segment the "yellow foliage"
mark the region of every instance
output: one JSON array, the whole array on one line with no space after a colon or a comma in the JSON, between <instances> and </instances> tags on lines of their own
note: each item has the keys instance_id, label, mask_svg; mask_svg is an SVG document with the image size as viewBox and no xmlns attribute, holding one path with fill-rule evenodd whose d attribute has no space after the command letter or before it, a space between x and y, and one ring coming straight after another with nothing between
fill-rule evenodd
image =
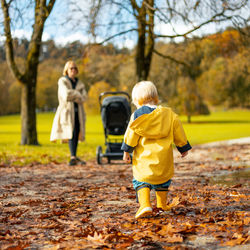
<instances>
[{"instance_id":1,"label":"yellow foliage","mask_svg":"<svg viewBox=\"0 0 250 250\"><path fill-rule=\"evenodd\" d=\"M111 91L115 91L115 89L113 88L107 83L103 81L101 81L93 84L90 88L88 94L88 99L86 103L86 113L89 114L98 114L100 111L99 99L99 95L103 92Z\"/></svg>"},{"instance_id":2,"label":"yellow foliage","mask_svg":"<svg viewBox=\"0 0 250 250\"><path fill-rule=\"evenodd\" d=\"M63 66L58 63L54 60L48 60L40 64L39 69L39 74L37 80L37 108L41 109L42 110L50 110L57 106L58 104L57 89L58 91L58 85L57 83L60 76L61 78L62 68Z\"/></svg>"}]
</instances>

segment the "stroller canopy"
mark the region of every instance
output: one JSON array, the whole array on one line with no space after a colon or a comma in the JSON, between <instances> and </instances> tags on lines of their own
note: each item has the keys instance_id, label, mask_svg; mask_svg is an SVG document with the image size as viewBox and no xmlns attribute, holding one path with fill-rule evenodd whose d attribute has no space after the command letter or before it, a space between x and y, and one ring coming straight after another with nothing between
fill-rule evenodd
<instances>
[{"instance_id":1,"label":"stroller canopy","mask_svg":"<svg viewBox=\"0 0 250 250\"><path fill-rule=\"evenodd\" d=\"M131 108L127 98L122 96L111 96L104 98L102 103L101 110L101 115L104 128L105 132L105 135L122 135L125 133L127 126L128 125L131 113Z\"/></svg>"}]
</instances>

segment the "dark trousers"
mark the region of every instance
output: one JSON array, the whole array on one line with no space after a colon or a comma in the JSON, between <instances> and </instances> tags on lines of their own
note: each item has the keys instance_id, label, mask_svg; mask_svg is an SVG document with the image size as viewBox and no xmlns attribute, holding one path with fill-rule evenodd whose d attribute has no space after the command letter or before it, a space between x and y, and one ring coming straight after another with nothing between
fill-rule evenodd
<instances>
[{"instance_id":1,"label":"dark trousers","mask_svg":"<svg viewBox=\"0 0 250 250\"><path fill-rule=\"evenodd\" d=\"M80 125L79 121L78 112L75 112L75 122L74 126L73 135L72 139L69 140L69 144L70 152L71 156L76 156L77 148L78 144L78 140L80 129Z\"/></svg>"}]
</instances>

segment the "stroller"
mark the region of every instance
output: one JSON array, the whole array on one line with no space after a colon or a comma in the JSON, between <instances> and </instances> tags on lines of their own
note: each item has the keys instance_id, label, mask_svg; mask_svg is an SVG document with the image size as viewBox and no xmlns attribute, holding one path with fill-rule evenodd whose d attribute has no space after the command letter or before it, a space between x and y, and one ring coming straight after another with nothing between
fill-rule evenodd
<instances>
[{"instance_id":1,"label":"stroller","mask_svg":"<svg viewBox=\"0 0 250 250\"><path fill-rule=\"evenodd\" d=\"M102 165L102 158L106 157L109 164L113 160L121 160L123 157L123 152L121 149L123 139L122 135L124 135L130 118L131 112L131 107L129 103L130 97L128 93L121 91L115 92L104 92L99 95L99 100L101 111L101 115L102 121L104 128L106 149L105 153L102 153L102 147L98 146L96 151L97 163Z\"/></svg>"}]
</instances>

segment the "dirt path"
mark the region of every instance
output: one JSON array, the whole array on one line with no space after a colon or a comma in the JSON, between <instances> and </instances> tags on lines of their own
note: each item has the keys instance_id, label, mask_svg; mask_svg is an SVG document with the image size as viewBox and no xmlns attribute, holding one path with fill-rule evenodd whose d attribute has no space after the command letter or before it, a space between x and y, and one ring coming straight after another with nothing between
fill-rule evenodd
<instances>
[{"instance_id":1,"label":"dirt path","mask_svg":"<svg viewBox=\"0 0 250 250\"><path fill-rule=\"evenodd\" d=\"M118 163L100 166L93 161L84 166L70 167L64 164L53 164L45 166L37 164L21 167L0 167L0 249L91 249L95 248L108 249L222 249L249 249L249 183L249 170L245 170L250 166L250 141L235 142L230 143L196 146L186 159L176 158L176 172L169 194L169 200L173 206L172 210L167 215L156 209L152 217L135 221L134 215L138 207L135 201L135 195L131 182L131 166ZM220 174L227 174L223 181L230 185L218 185ZM154 196L152 192L152 202L155 206Z\"/></svg>"}]
</instances>

